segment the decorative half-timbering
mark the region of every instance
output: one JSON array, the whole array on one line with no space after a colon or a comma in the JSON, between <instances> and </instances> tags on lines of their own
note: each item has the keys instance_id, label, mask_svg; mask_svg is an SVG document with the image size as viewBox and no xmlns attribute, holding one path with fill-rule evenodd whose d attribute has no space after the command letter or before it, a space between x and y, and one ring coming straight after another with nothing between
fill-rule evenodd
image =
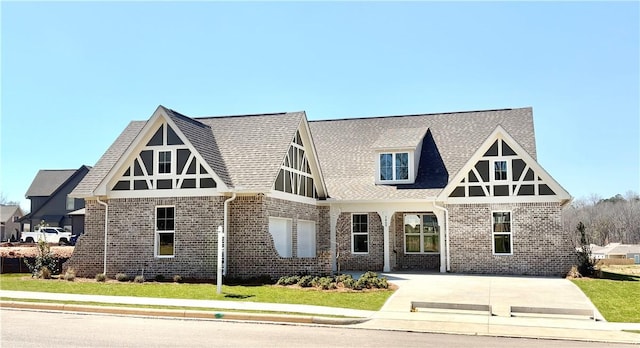
<instances>
[{"instance_id":1,"label":"decorative half-timbering","mask_svg":"<svg viewBox=\"0 0 640 348\"><path fill-rule=\"evenodd\" d=\"M316 198L317 194L312 173L310 168L309 159L299 131L297 131L286 154L280 170L277 177L273 188L278 191L304 196L312 198Z\"/></svg>"},{"instance_id":2,"label":"decorative half-timbering","mask_svg":"<svg viewBox=\"0 0 640 348\"><path fill-rule=\"evenodd\" d=\"M216 183L213 177L205 168L192 149L181 139L170 125L162 122L151 138L133 160L129 163L127 168L121 177L112 187L112 191L125 191L132 190L136 191L149 190L184 189L215 188Z\"/></svg>"},{"instance_id":3,"label":"decorative half-timbering","mask_svg":"<svg viewBox=\"0 0 640 348\"><path fill-rule=\"evenodd\" d=\"M557 193L551 188L552 184L543 178L546 174L542 170L528 155L516 152L517 144L511 143L507 137L501 134L481 156L477 159L473 165L464 169L464 175L449 194L449 198L466 197L490 197L513 196L553 196Z\"/></svg>"}]
</instances>

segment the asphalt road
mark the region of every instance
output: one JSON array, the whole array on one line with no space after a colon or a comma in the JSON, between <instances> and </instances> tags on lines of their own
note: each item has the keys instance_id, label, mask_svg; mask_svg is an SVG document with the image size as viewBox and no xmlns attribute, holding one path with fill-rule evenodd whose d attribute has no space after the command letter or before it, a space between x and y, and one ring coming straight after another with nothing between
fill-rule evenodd
<instances>
[{"instance_id":1,"label":"asphalt road","mask_svg":"<svg viewBox=\"0 0 640 348\"><path fill-rule=\"evenodd\" d=\"M437 347L489 347L493 348L508 347L573 347L577 348L606 347L633 347L629 345L620 345L571 341L543 340L477 336L433 334L385 331L316 326L201 320L173 319L51 312L2 309L0 313L1 334L0 347L54 348L61 347L241 347Z\"/></svg>"}]
</instances>

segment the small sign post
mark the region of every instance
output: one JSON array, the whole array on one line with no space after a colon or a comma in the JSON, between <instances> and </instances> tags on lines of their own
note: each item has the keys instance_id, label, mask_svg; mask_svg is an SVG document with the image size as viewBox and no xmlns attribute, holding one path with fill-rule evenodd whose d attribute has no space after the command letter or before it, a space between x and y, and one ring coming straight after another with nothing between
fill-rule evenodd
<instances>
[{"instance_id":1,"label":"small sign post","mask_svg":"<svg viewBox=\"0 0 640 348\"><path fill-rule=\"evenodd\" d=\"M225 238L225 234L223 230L223 226L218 226L217 232L218 236L217 260L217 278L216 276L217 284L217 294L222 294L222 288L223 266L223 258Z\"/></svg>"}]
</instances>

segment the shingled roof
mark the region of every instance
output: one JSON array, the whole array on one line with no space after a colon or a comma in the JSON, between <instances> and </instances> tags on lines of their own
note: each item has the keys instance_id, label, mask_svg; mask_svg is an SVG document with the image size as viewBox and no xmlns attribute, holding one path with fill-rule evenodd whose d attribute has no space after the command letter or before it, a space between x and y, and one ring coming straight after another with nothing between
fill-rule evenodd
<instances>
[{"instance_id":1,"label":"shingled roof","mask_svg":"<svg viewBox=\"0 0 640 348\"><path fill-rule=\"evenodd\" d=\"M536 155L532 108L510 109L449 113L362 118L308 122L330 198L345 200L392 199L426 199L437 196L499 124L535 159ZM191 118L160 106L220 178L228 187L259 192L271 190L276 176L295 132L306 117L304 112ZM383 148L417 146L422 139L421 158L415 183L402 185L375 185L375 152ZM130 146L145 125L146 121L133 121L129 125L71 194L81 197L91 196L96 188Z\"/></svg>"},{"instance_id":2,"label":"shingled roof","mask_svg":"<svg viewBox=\"0 0 640 348\"><path fill-rule=\"evenodd\" d=\"M424 199L436 196L471 157L499 124L535 159L536 153L532 112L531 108L510 109L449 113L365 118L319 121L311 121L310 126L330 198L347 200L405 199L409 198ZM428 130L424 138L421 158L415 185L375 185L376 165L375 151L384 146L381 137L385 134L395 134L394 139L398 139L395 131L408 128ZM411 132L408 143L415 142L415 132Z\"/></svg>"},{"instance_id":3,"label":"shingled roof","mask_svg":"<svg viewBox=\"0 0 640 348\"><path fill-rule=\"evenodd\" d=\"M39 170L26 193L26 197L44 197L49 196L54 192L74 174L79 169L66 169L64 170Z\"/></svg>"},{"instance_id":4,"label":"shingled roof","mask_svg":"<svg viewBox=\"0 0 640 348\"><path fill-rule=\"evenodd\" d=\"M305 115L304 112L190 118L170 109L159 106L174 123L219 177L227 186L242 190L267 191L271 189L289 146ZM133 121L127 127L97 163L94 168L76 188L71 194L75 197L89 197L130 146L145 125L147 121Z\"/></svg>"}]
</instances>

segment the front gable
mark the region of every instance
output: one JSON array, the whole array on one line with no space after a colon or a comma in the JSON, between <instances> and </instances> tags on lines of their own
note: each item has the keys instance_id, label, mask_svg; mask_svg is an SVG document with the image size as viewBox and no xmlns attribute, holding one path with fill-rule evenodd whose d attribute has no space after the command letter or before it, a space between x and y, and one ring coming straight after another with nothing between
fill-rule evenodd
<instances>
[{"instance_id":1,"label":"front gable","mask_svg":"<svg viewBox=\"0 0 640 348\"><path fill-rule=\"evenodd\" d=\"M280 167L274 184L272 193L286 193L313 199L322 198L326 198L326 191L316 153L312 140L306 119L302 118L300 126L293 137Z\"/></svg>"},{"instance_id":2,"label":"front gable","mask_svg":"<svg viewBox=\"0 0 640 348\"><path fill-rule=\"evenodd\" d=\"M439 195L438 200L450 203L485 203L559 201L562 205L571 200L571 196L499 125Z\"/></svg>"},{"instance_id":3,"label":"front gable","mask_svg":"<svg viewBox=\"0 0 640 348\"><path fill-rule=\"evenodd\" d=\"M125 152L111 169L95 191L95 195L105 195L115 197L180 196L217 195L220 189L226 190L226 186L211 168L172 119L163 107L159 107Z\"/></svg>"}]
</instances>

